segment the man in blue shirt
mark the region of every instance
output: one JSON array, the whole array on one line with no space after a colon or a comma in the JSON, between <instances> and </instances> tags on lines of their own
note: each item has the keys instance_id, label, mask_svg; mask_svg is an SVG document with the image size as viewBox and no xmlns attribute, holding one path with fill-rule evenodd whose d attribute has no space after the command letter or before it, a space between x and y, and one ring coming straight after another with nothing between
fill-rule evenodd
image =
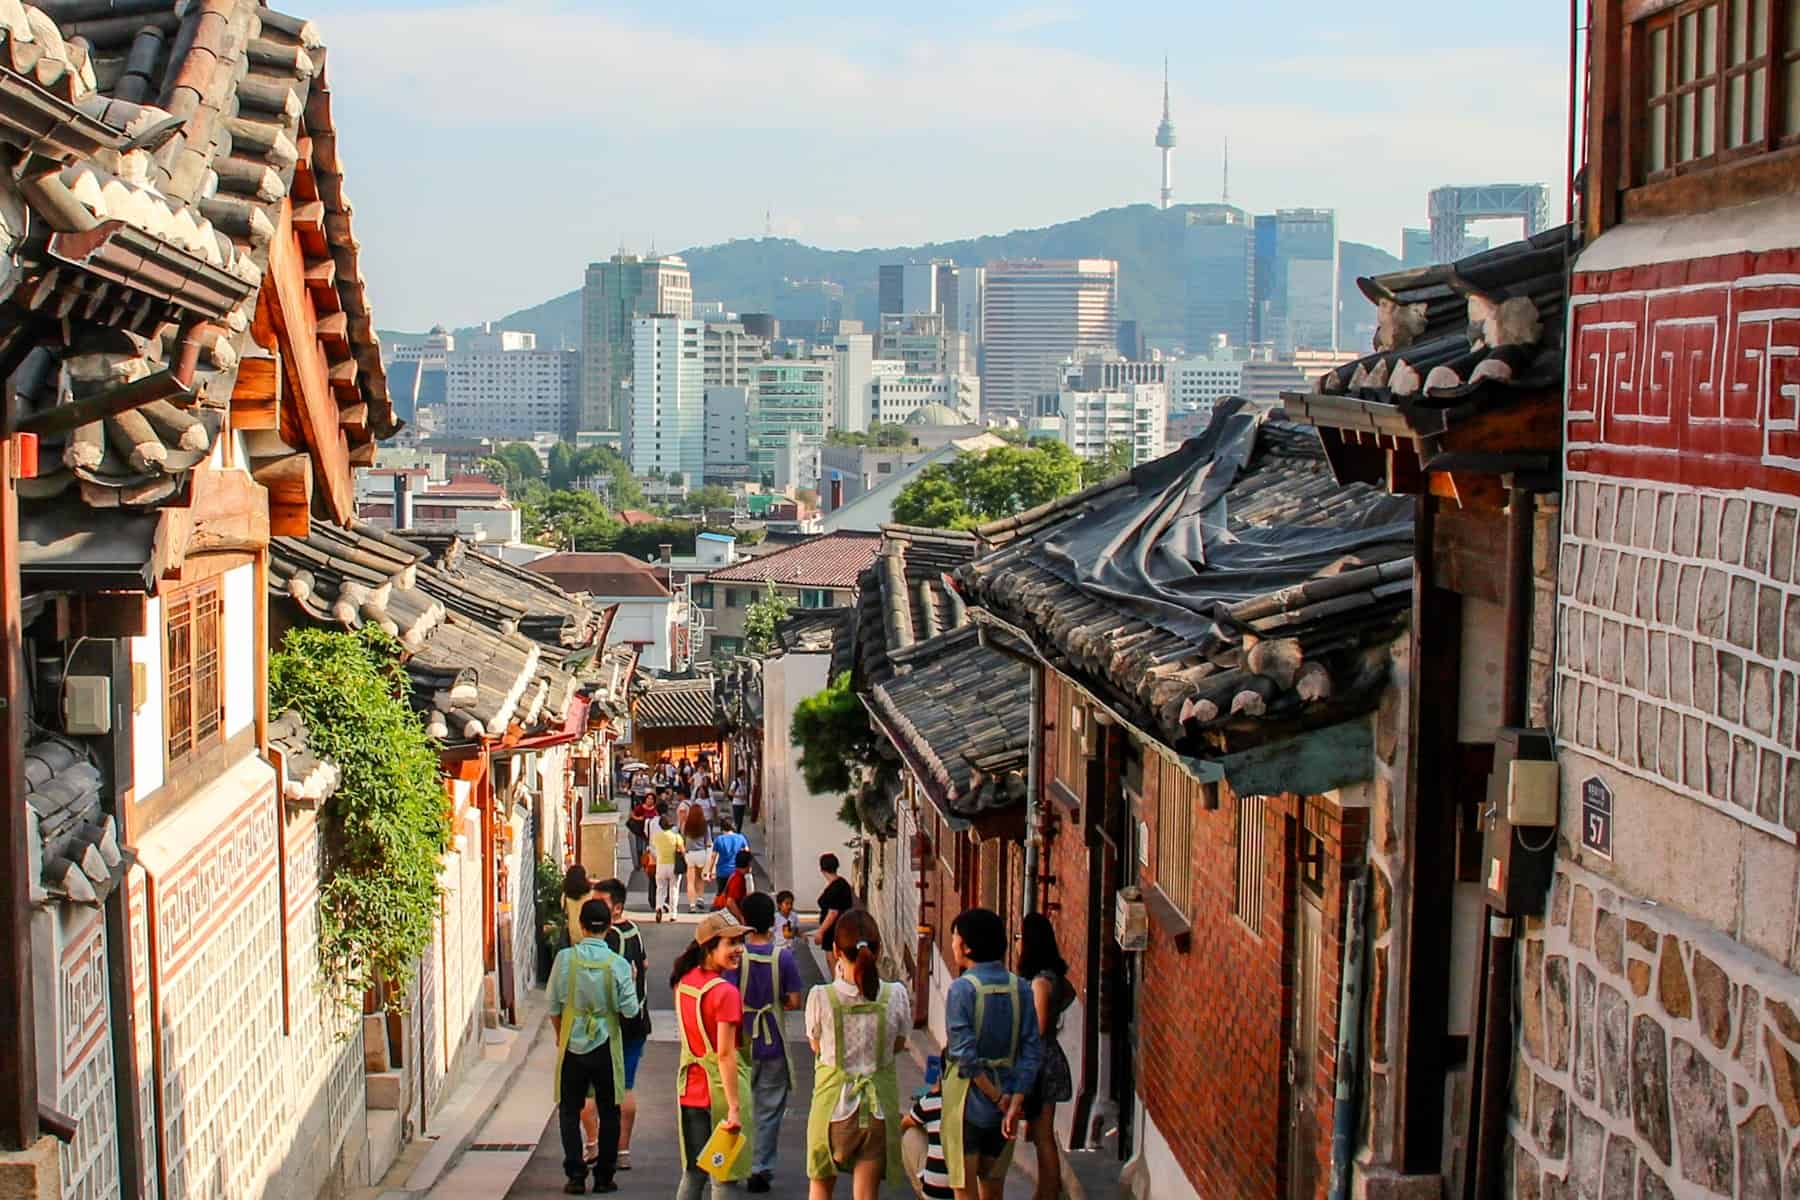
<instances>
[{"instance_id":1,"label":"man in blue shirt","mask_svg":"<svg viewBox=\"0 0 1800 1200\"><path fill-rule=\"evenodd\" d=\"M951 950L962 975L951 984L946 999L948 1077L944 1089L944 1133L947 1173L961 1200L1001 1200L1019 1114L1039 1070L1043 1051L1030 983L1013 975L1003 964L1007 940L1004 921L993 911L974 907L958 916L952 926Z\"/></svg>"},{"instance_id":2,"label":"man in blue shirt","mask_svg":"<svg viewBox=\"0 0 1800 1200\"><path fill-rule=\"evenodd\" d=\"M595 1097L599 1119L598 1157L592 1165L597 1194L617 1191L614 1181L621 1129L620 1112L624 1078L621 1020L637 1016L641 1008L630 964L607 946L605 935L611 924L611 905L604 899L589 899L578 912L584 941L557 954L548 983L548 1011L560 1047L556 1091L567 1194L584 1194L589 1166L583 1155L581 1112L591 1089Z\"/></svg>"},{"instance_id":3,"label":"man in blue shirt","mask_svg":"<svg viewBox=\"0 0 1800 1200\"><path fill-rule=\"evenodd\" d=\"M792 1085L792 1074L787 1055L783 1013L801 1008L803 984L792 949L781 944L774 934L775 904L767 893L750 893L741 902L744 923L752 930L746 939L737 979L743 1002L744 1036L752 1048L752 1091L755 1109L755 1140L751 1174L745 1189L752 1193L770 1193L782 1120Z\"/></svg>"},{"instance_id":4,"label":"man in blue shirt","mask_svg":"<svg viewBox=\"0 0 1800 1200\"><path fill-rule=\"evenodd\" d=\"M713 841L713 866L716 876L716 895L724 895L732 874L736 871L739 852L749 849L748 840L741 833L736 832L732 820L726 819L721 823L722 831Z\"/></svg>"}]
</instances>

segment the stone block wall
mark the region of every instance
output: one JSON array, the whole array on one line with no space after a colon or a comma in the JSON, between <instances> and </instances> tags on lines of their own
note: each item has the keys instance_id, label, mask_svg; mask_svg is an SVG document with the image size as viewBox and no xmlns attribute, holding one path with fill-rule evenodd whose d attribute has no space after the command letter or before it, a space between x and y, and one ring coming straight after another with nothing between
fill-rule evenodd
<instances>
[{"instance_id":1,"label":"stone block wall","mask_svg":"<svg viewBox=\"0 0 1800 1200\"><path fill-rule=\"evenodd\" d=\"M1520 958L1520 1037L1512 1084L1511 1195L1521 1199L1728 1196L1752 1200L1800 1200L1800 977L1697 921L1622 893L1604 877L1564 863L1553 884L1547 917L1528 919Z\"/></svg>"},{"instance_id":2,"label":"stone block wall","mask_svg":"<svg viewBox=\"0 0 1800 1200\"><path fill-rule=\"evenodd\" d=\"M1800 574L1794 570L1800 503L1787 496L1735 494L1602 477L1571 475L1566 484L1559 569L1557 738L1608 765L1676 792L1791 842L1800 825L1800 732Z\"/></svg>"}]
</instances>

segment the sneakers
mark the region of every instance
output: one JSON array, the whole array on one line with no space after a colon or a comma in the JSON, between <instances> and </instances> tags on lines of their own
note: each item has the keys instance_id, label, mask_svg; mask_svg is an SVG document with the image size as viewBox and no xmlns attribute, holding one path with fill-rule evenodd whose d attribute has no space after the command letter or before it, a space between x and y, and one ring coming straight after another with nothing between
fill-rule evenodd
<instances>
[{"instance_id":1,"label":"sneakers","mask_svg":"<svg viewBox=\"0 0 1800 1200\"><path fill-rule=\"evenodd\" d=\"M620 1190L619 1186L616 1182L609 1180L603 1181L596 1178L592 1191L597 1194L615 1193Z\"/></svg>"},{"instance_id":2,"label":"sneakers","mask_svg":"<svg viewBox=\"0 0 1800 1200\"><path fill-rule=\"evenodd\" d=\"M746 1182L745 1191L752 1193L769 1193L772 1189L772 1174L764 1172L758 1172L751 1175Z\"/></svg>"},{"instance_id":3,"label":"sneakers","mask_svg":"<svg viewBox=\"0 0 1800 1200\"><path fill-rule=\"evenodd\" d=\"M587 1189L585 1178L575 1178L567 1180L562 1189L563 1193L577 1195L585 1194Z\"/></svg>"}]
</instances>

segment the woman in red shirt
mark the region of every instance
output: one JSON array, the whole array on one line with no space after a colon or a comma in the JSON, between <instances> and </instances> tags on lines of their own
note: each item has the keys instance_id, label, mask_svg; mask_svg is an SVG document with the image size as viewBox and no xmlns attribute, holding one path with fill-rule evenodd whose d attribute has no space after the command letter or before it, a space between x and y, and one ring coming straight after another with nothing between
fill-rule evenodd
<instances>
[{"instance_id":1,"label":"woman in red shirt","mask_svg":"<svg viewBox=\"0 0 1800 1200\"><path fill-rule=\"evenodd\" d=\"M699 1200L709 1182L715 1199L737 1193L725 1185L744 1181L750 1175L752 1155L741 1153L724 1183L714 1180L697 1164L698 1152L721 1124L753 1141L750 1055L738 1053L743 1009L741 992L725 975L735 975L743 954L743 939L748 930L727 913L717 911L705 917L696 928L695 939L676 960L670 977L682 1034L678 1081L678 1134L684 1170L676 1200Z\"/></svg>"},{"instance_id":2,"label":"woman in red shirt","mask_svg":"<svg viewBox=\"0 0 1800 1200\"><path fill-rule=\"evenodd\" d=\"M747 924L740 903L752 891L753 883L750 871L754 861L752 853L748 850L739 851L734 862L735 869L727 880L725 890L714 898L713 909L727 911L738 924Z\"/></svg>"}]
</instances>

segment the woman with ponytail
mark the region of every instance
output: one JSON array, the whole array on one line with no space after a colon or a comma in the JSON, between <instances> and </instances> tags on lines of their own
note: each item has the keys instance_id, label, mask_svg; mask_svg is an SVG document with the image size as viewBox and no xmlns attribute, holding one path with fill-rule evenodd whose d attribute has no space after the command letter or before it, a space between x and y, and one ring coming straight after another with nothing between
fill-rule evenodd
<instances>
[{"instance_id":1,"label":"woman with ponytail","mask_svg":"<svg viewBox=\"0 0 1800 1200\"><path fill-rule=\"evenodd\" d=\"M810 1200L831 1200L839 1173L852 1175L852 1200L876 1200L884 1179L897 1183L905 1177L900 1150L901 1118L895 1056L905 1048L913 1006L903 983L881 981L878 966L882 943L876 921L864 910L847 911L834 925L829 951L834 980L813 988L806 1005L806 1031L817 1059L807 1141L807 1172L810 1179Z\"/></svg>"}]
</instances>

